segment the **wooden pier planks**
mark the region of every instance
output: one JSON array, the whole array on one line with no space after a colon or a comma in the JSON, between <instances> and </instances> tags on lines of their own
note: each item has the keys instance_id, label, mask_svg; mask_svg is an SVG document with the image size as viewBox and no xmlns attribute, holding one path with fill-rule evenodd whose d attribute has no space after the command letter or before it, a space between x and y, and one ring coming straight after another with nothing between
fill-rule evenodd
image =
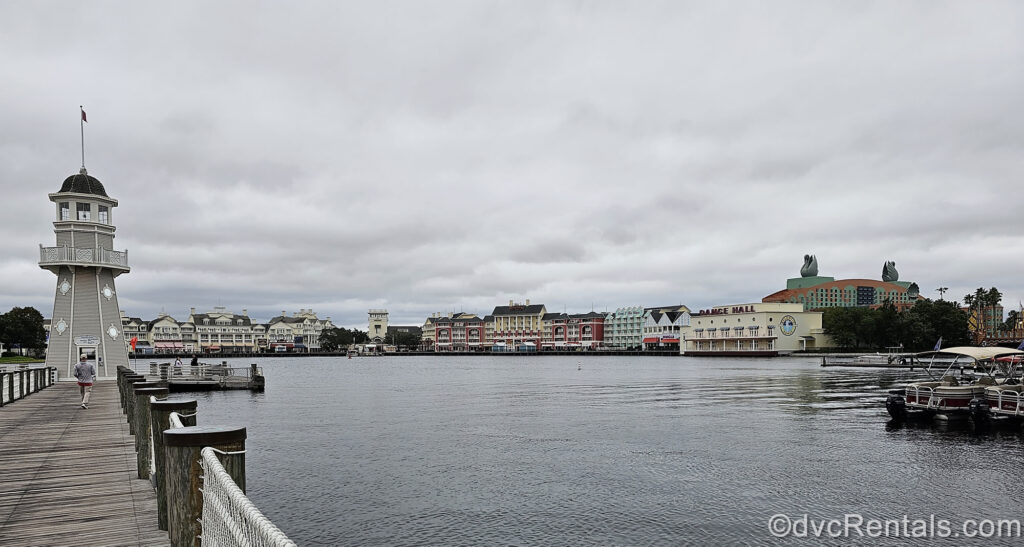
<instances>
[{"instance_id":1,"label":"wooden pier planks","mask_svg":"<svg viewBox=\"0 0 1024 547\"><path fill-rule=\"evenodd\" d=\"M0 545L170 545L166 532L158 530L155 492L148 481L138 479L133 439L119 405L116 382L105 381L95 385L88 410L79 407L79 387L73 382L62 382L0 409Z\"/></svg>"}]
</instances>

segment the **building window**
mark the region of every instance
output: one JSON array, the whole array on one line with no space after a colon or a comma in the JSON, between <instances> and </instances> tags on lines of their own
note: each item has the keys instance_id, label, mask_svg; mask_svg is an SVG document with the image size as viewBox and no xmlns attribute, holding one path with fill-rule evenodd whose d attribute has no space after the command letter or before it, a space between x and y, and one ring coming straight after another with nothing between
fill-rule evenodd
<instances>
[{"instance_id":1,"label":"building window","mask_svg":"<svg viewBox=\"0 0 1024 547\"><path fill-rule=\"evenodd\" d=\"M70 208L68 202L60 202L60 220L65 221L70 220Z\"/></svg>"},{"instance_id":2,"label":"building window","mask_svg":"<svg viewBox=\"0 0 1024 547\"><path fill-rule=\"evenodd\" d=\"M86 221L90 220L90 214L91 210L90 208L90 204L86 203L77 203L77 219L81 221Z\"/></svg>"},{"instance_id":3,"label":"building window","mask_svg":"<svg viewBox=\"0 0 1024 547\"><path fill-rule=\"evenodd\" d=\"M108 215L109 210L107 206L100 205L98 208L98 221L105 224L109 222L109 213Z\"/></svg>"}]
</instances>

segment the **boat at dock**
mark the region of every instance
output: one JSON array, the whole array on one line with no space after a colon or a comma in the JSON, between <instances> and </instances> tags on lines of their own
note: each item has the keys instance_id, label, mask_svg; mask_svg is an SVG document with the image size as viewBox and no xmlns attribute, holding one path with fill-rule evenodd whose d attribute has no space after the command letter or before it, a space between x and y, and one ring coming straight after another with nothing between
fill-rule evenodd
<instances>
[{"instance_id":1,"label":"boat at dock","mask_svg":"<svg viewBox=\"0 0 1024 547\"><path fill-rule=\"evenodd\" d=\"M915 362L930 376L930 381L910 382L902 389L891 390L886 400L886 409L892 418L899 421L914 417L921 417L948 420L965 419L986 420L991 416L989 395L994 395L1003 409L1003 395L1007 398L1006 406L1010 407L1009 398L1015 393L1015 410L1020 408L1021 391L1007 388L1020 383L1019 375L1015 375L1013 368L1007 367L1005 359L1023 355L1024 351L999 347L974 347L964 346L919 353L913 356ZM964 374L965 369L971 369L971 374ZM957 369L960 373L958 378L954 373Z\"/></svg>"}]
</instances>

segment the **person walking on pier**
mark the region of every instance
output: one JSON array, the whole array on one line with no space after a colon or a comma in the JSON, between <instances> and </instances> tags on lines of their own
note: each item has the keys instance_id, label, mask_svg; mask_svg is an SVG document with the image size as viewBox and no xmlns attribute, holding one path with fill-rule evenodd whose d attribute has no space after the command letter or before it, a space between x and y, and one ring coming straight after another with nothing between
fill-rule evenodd
<instances>
[{"instance_id":1,"label":"person walking on pier","mask_svg":"<svg viewBox=\"0 0 1024 547\"><path fill-rule=\"evenodd\" d=\"M74 368L74 376L77 378L81 396L81 408L88 409L88 405L93 383L96 375L95 367L87 361L87 356L83 353L80 357L80 362Z\"/></svg>"}]
</instances>

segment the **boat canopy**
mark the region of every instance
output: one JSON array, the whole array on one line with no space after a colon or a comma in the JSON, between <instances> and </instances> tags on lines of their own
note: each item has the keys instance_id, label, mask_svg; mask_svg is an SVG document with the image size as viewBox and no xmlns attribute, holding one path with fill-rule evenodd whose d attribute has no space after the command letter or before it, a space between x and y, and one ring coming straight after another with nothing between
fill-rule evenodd
<instances>
[{"instance_id":1,"label":"boat canopy","mask_svg":"<svg viewBox=\"0 0 1024 547\"><path fill-rule=\"evenodd\" d=\"M1000 347L986 347L962 346L960 347L952 347L934 351L927 351L916 354L917 357L929 357L941 355L948 355L969 357L977 361L982 361L991 360L1003 356L1024 354L1024 351L1015 349Z\"/></svg>"}]
</instances>

